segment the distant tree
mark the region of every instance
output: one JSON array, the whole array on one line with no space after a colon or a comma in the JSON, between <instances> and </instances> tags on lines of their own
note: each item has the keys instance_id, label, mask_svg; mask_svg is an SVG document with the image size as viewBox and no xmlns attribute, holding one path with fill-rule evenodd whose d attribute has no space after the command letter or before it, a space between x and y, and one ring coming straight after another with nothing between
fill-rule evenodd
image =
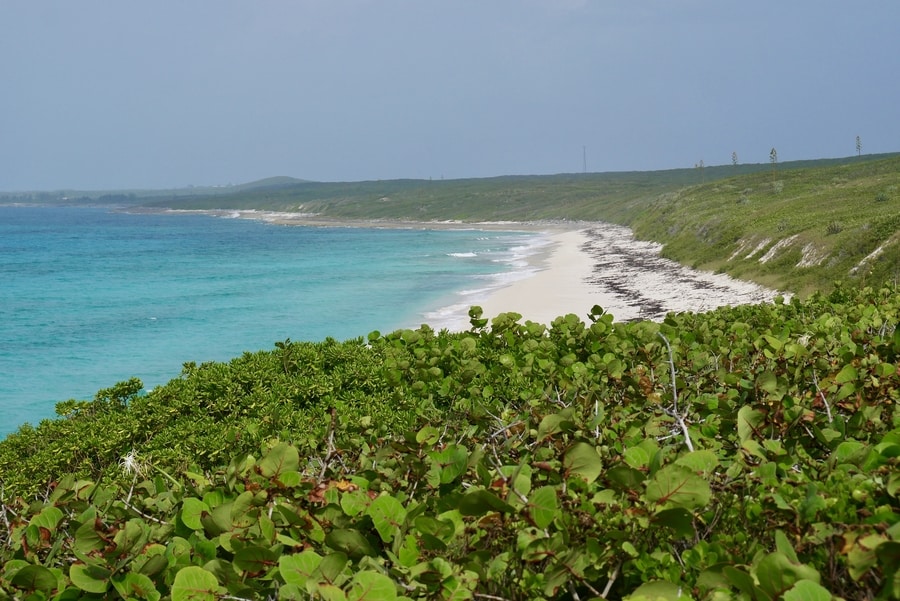
<instances>
[{"instance_id":1,"label":"distant tree","mask_svg":"<svg viewBox=\"0 0 900 601\"><path fill-rule=\"evenodd\" d=\"M738 164L738 157L736 152L732 152L732 153L731 157L733 166L737 166Z\"/></svg>"},{"instance_id":2,"label":"distant tree","mask_svg":"<svg viewBox=\"0 0 900 601\"><path fill-rule=\"evenodd\" d=\"M861 143L861 139L859 135L857 135L856 138L856 148L858 156L862 155L861 154L861 147L862 147Z\"/></svg>"},{"instance_id":3,"label":"distant tree","mask_svg":"<svg viewBox=\"0 0 900 601\"><path fill-rule=\"evenodd\" d=\"M770 151L770 162L773 166L774 169L777 166L778 160L777 150L773 147Z\"/></svg>"}]
</instances>

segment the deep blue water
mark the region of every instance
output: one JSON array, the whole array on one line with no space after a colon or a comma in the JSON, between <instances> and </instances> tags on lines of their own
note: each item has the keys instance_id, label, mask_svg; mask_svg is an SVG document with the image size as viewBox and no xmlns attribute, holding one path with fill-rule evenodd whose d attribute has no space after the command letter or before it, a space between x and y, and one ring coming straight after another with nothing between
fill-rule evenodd
<instances>
[{"instance_id":1,"label":"deep blue water","mask_svg":"<svg viewBox=\"0 0 900 601\"><path fill-rule=\"evenodd\" d=\"M273 225L258 221L193 214L132 214L97 208L24 207L0 207L0 437L15 430L20 424L54 417L55 403L72 398L91 399L96 391L132 377L140 377L148 389L177 377L184 362L224 361L248 351L273 348L275 341L345 339L427 323L436 329L466 323L465 313L485 292L529 270L524 258L543 243L542 237L526 233L462 230L319 228Z\"/></svg>"}]
</instances>

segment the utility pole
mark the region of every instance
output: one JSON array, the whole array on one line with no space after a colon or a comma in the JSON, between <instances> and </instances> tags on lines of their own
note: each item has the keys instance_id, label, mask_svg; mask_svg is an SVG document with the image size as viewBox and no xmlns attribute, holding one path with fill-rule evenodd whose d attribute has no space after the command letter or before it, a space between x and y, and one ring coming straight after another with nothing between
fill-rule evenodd
<instances>
[{"instance_id":1,"label":"utility pole","mask_svg":"<svg viewBox=\"0 0 900 601\"><path fill-rule=\"evenodd\" d=\"M587 169L586 158L586 146L583 146L583 173L586 173Z\"/></svg>"}]
</instances>

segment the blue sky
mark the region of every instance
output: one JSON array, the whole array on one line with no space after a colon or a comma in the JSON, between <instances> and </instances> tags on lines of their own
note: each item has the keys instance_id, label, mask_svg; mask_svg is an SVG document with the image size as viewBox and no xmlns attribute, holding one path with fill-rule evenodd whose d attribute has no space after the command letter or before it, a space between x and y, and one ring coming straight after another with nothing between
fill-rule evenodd
<instances>
[{"instance_id":1,"label":"blue sky","mask_svg":"<svg viewBox=\"0 0 900 601\"><path fill-rule=\"evenodd\" d=\"M651 170L730 163L734 151L741 162L767 162L774 146L781 161L852 155L859 135L864 153L900 151L900 1L758 0L747 2L720 0L160 0L153 2L82 0L11 0L0 3L0 190L155 188L239 183L276 175L327 181L581 172L585 150L589 171Z\"/></svg>"}]
</instances>

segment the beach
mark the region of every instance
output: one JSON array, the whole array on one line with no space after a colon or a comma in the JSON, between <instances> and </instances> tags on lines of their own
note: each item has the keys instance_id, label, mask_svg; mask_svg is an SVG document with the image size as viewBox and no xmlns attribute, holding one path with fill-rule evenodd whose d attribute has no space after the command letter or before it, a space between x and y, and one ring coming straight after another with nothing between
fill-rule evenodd
<instances>
[{"instance_id":1,"label":"beach","mask_svg":"<svg viewBox=\"0 0 900 601\"><path fill-rule=\"evenodd\" d=\"M725 275L696 270L660 256L662 245L655 242L636 240L628 227L600 222L489 222L368 220L364 221L335 220L310 214L241 210L237 211L197 211L221 216L261 220L274 224L289 225L340 227L508 230L528 231L545 234L549 242L540 251L528 257L530 276L512 281L483 295L472 296L464 310L457 304L454 318L439 312L429 313L431 325L452 330L469 329L468 305L482 306L484 317L492 318L501 313L514 312L522 315L522 322L531 321L549 325L558 317L573 313L585 321L595 305L612 314L617 322L641 319L662 320L668 312L702 312L720 307L770 302L777 296L790 296L785 293Z\"/></svg>"},{"instance_id":2,"label":"beach","mask_svg":"<svg viewBox=\"0 0 900 601\"><path fill-rule=\"evenodd\" d=\"M556 317L572 313L585 320L595 304L613 315L616 321L640 319L662 320L668 312L700 312L724 306L769 302L782 293L724 275L695 270L660 256L661 244L635 240L629 228L602 223L572 225L578 229L552 232L546 252L534 258L537 270L533 276L510 284L493 292L480 303L486 317L493 317L502 312L517 312L528 320L549 325Z\"/></svg>"}]
</instances>

